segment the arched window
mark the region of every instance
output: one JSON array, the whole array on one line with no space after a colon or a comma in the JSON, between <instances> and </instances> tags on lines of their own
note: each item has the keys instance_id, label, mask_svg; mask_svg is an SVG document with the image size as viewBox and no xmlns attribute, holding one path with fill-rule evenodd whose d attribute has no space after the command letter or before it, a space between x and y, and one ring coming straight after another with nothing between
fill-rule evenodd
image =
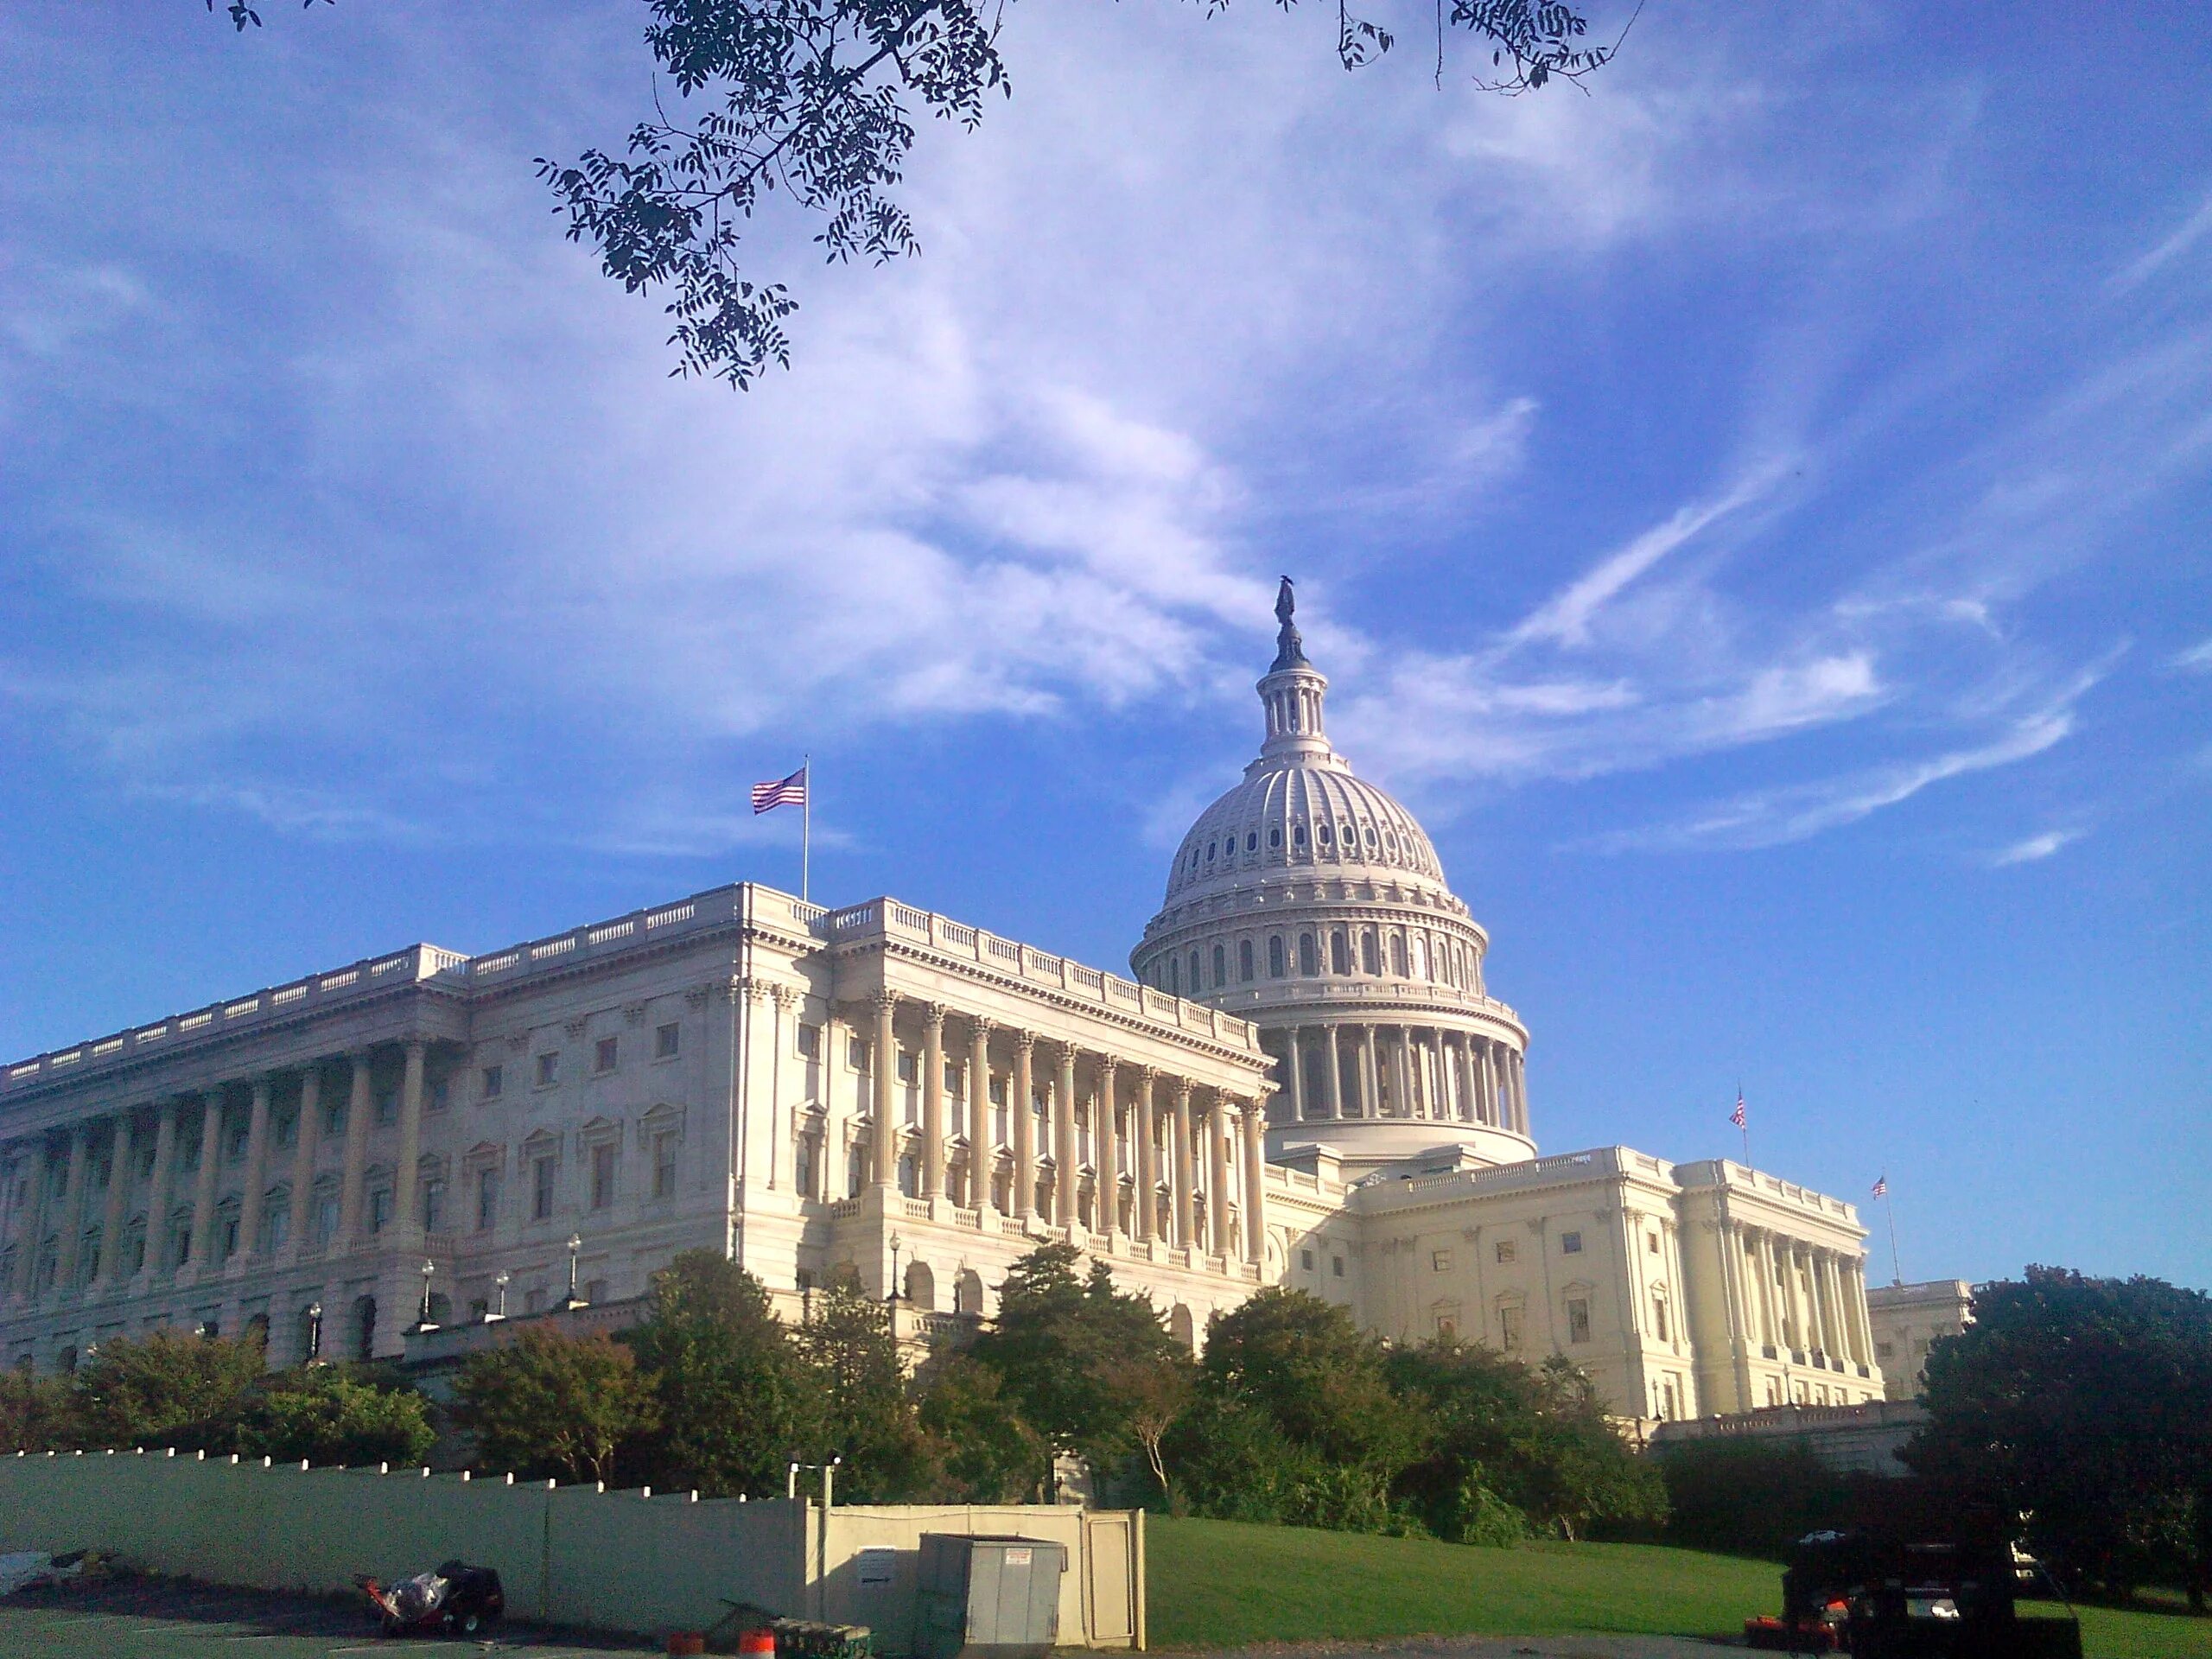
<instances>
[{"instance_id":1,"label":"arched window","mask_svg":"<svg viewBox=\"0 0 2212 1659\"><path fill-rule=\"evenodd\" d=\"M1318 827L1317 831L1319 842L1325 847L1331 844L1332 835L1332 824L1324 821Z\"/></svg>"},{"instance_id":2,"label":"arched window","mask_svg":"<svg viewBox=\"0 0 2212 1659\"><path fill-rule=\"evenodd\" d=\"M1302 849L1306 845L1306 830L1304 823L1299 823L1294 826L1293 833L1294 848Z\"/></svg>"},{"instance_id":3,"label":"arched window","mask_svg":"<svg viewBox=\"0 0 2212 1659\"><path fill-rule=\"evenodd\" d=\"M1268 977L1278 979L1285 976L1286 969L1284 942L1281 935L1271 935L1268 942Z\"/></svg>"},{"instance_id":4,"label":"arched window","mask_svg":"<svg viewBox=\"0 0 2212 1659\"><path fill-rule=\"evenodd\" d=\"M1429 954L1425 938L1416 934L1412 940L1411 951L1411 972L1413 978L1424 979L1431 978Z\"/></svg>"},{"instance_id":5,"label":"arched window","mask_svg":"<svg viewBox=\"0 0 2212 1659\"><path fill-rule=\"evenodd\" d=\"M1312 932L1303 932L1299 936L1298 947L1299 974L1303 976L1315 976L1319 971L1315 938Z\"/></svg>"},{"instance_id":6,"label":"arched window","mask_svg":"<svg viewBox=\"0 0 2212 1659\"><path fill-rule=\"evenodd\" d=\"M1360 952L1361 971L1370 976L1378 975L1381 971L1376 933L1372 928L1362 930L1360 937Z\"/></svg>"},{"instance_id":7,"label":"arched window","mask_svg":"<svg viewBox=\"0 0 2212 1659\"><path fill-rule=\"evenodd\" d=\"M1217 943L1211 947L1213 982L1214 988L1219 989L1227 984L1226 951L1224 944Z\"/></svg>"},{"instance_id":8,"label":"arched window","mask_svg":"<svg viewBox=\"0 0 2212 1659\"><path fill-rule=\"evenodd\" d=\"M1166 988L1173 995L1180 995L1180 977L1179 959L1172 956L1167 960L1166 973L1168 982Z\"/></svg>"},{"instance_id":9,"label":"arched window","mask_svg":"<svg viewBox=\"0 0 2212 1659\"><path fill-rule=\"evenodd\" d=\"M1217 849L1217 842L1210 842L1206 847L1205 856L1208 862L1211 862L1215 859Z\"/></svg>"},{"instance_id":10,"label":"arched window","mask_svg":"<svg viewBox=\"0 0 2212 1659\"><path fill-rule=\"evenodd\" d=\"M1239 941L1238 949L1239 982L1251 982L1255 976L1255 955L1252 942L1249 939Z\"/></svg>"},{"instance_id":11,"label":"arched window","mask_svg":"<svg viewBox=\"0 0 2212 1659\"><path fill-rule=\"evenodd\" d=\"M1337 976L1347 975L1351 972L1349 940L1344 931L1339 927L1331 933L1331 971Z\"/></svg>"},{"instance_id":12,"label":"arched window","mask_svg":"<svg viewBox=\"0 0 2212 1659\"><path fill-rule=\"evenodd\" d=\"M1408 961L1404 935L1393 933L1390 938L1391 969L1394 976L1402 978L1408 976Z\"/></svg>"},{"instance_id":13,"label":"arched window","mask_svg":"<svg viewBox=\"0 0 2212 1659\"><path fill-rule=\"evenodd\" d=\"M1279 825L1270 826L1268 833L1268 843L1271 850L1280 849L1281 843L1281 830Z\"/></svg>"},{"instance_id":14,"label":"arched window","mask_svg":"<svg viewBox=\"0 0 2212 1659\"><path fill-rule=\"evenodd\" d=\"M1247 833L1245 849L1248 855L1256 852L1258 838L1256 830Z\"/></svg>"},{"instance_id":15,"label":"arched window","mask_svg":"<svg viewBox=\"0 0 2212 1659\"><path fill-rule=\"evenodd\" d=\"M1188 960L1188 975L1190 992L1192 996L1198 995L1203 988L1203 978L1200 952L1194 948L1190 953Z\"/></svg>"}]
</instances>

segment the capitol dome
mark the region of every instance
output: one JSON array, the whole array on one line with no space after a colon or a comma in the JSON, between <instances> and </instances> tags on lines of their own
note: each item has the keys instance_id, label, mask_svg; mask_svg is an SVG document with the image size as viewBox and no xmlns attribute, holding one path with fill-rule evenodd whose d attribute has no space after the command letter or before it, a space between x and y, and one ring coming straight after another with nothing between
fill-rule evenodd
<instances>
[{"instance_id":1,"label":"capitol dome","mask_svg":"<svg viewBox=\"0 0 2212 1659\"><path fill-rule=\"evenodd\" d=\"M1164 903L1130 959L1137 977L1155 988L1217 1006L1255 1023L1277 1063L1281 1086L1268 1111L1269 1157L1294 1162L1320 1151L1354 1173L1394 1165L1513 1161L1530 1156L1522 1067L1528 1033L1510 1008L1487 995L1483 976L1489 938L1448 886L1431 840L1409 812L1384 790L1357 777L1326 739L1322 712L1327 681L1305 657L1286 578L1275 608L1281 625L1275 660L1256 687L1267 715L1265 741L1241 781L1204 810L1181 842L1168 874Z\"/></svg>"}]
</instances>

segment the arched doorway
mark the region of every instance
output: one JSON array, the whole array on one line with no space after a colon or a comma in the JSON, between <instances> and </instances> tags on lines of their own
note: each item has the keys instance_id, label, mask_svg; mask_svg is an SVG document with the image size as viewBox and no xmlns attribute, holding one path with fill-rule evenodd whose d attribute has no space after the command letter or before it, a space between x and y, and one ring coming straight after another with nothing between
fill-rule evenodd
<instances>
[{"instance_id":1,"label":"arched doorway","mask_svg":"<svg viewBox=\"0 0 2212 1659\"><path fill-rule=\"evenodd\" d=\"M918 1311L936 1312L936 1288L933 1271L925 1262L918 1259L910 1262L906 1271L904 1293L906 1302Z\"/></svg>"},{"instance_id":2,"label":"arched doorway","mask_svg":"<svg viewBox=\"0 0 2212 1659\"><path fill-rule=\"evenodd\" d=\"M956 1312L963 1314L980 1316L983 1311L984 1287L980 1274L973 1269L964 1269L956 1276L954 1294Z\"/></svg>"}]
</instances>

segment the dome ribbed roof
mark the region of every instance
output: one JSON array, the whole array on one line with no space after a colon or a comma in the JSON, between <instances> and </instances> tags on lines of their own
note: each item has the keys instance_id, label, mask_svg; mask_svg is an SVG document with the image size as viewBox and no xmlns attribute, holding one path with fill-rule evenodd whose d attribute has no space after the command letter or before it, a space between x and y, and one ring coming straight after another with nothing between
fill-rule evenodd
<instances>
[{"instance_id":1,"label":"dome ribbed roof","mask_svg":"<svg viewBox=\"0 0 2212 1659\"><path fill-rule=\"evenodd\" d=\"M1244 779L1211 804L1198 817L1179 847L1166 886L1166 902L1173 905L1289 868L1353 879L1414 879L1441 887L1446 881L1432 843L1413 816L1384 790L1354 776L1338 760L1335 765L1257 763Z\"/></svg>"}]
</instances>

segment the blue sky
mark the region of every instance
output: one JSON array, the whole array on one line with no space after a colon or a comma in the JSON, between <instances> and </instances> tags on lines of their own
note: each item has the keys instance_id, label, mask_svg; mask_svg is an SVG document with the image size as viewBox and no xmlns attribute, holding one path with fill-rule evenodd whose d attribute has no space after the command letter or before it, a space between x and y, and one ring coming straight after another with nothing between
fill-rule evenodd
<instances>
[{"instance_id":1,"label":"blue sky","mask_svg":"<svg viewBox=\"0 0 2212 1659\"><path fill-rule=\"evenodd\" d=\"M747 786L817 756L817 897L899 896L1116 968L1155 903L1179 829L1254 750L1274 575L1294 573L1340 747L1416 809L1493 944L1490 981L1532 1024L1532 1118L1548 1150L1621 1141L1679 1160L1735 1152L1729 1106L1745 1090L1758 1163L1855 1199L1888 1170L1909 1277L1998 1275L2036 1260L2212 1283L2212 45L2190 9L2002 8L1646 6L1620 60L1589 85L1511 101L1475 92L1464 44L1437 87L1418 6L1370 4L1406 45L1347 76L1324 11L1023 4L1005 26L1017 92L975 135L925 131L906 188L925 253L888 270L822 270L804 224L770 215L754 257L796 288L798 366L747 396L668 378L664 321L562 240L530 162L619 140L650 95L632 0L264 7L270 27L240 39L192 0L10 6L0 21L0 1046L20 1057L421 938L475 951L735 878L796 884L795 816L748 817Z\"/></svg>"}]
</instances>

